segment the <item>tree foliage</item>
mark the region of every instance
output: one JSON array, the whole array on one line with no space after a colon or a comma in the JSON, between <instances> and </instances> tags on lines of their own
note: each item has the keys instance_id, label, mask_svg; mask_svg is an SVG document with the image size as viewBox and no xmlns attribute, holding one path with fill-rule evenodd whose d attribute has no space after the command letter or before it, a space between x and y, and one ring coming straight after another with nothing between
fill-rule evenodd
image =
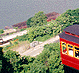
<instances>
[{"instance_id":1,"label":"tree foliage","mask_svg":"<svg viewBox=\"0 0 79 73\"><path fill-rule=\"evenodd\" d=\"M4 72L7 70L7 72L16 73L63 73L64 72L63 67L63 65L61 65L60 54L60 52L59 43L55 43L53 44L48 44L44 46L44 49L41 54L36 57L36 58L28 56L25 56L21 57L20 54L17 54L19 53L11 50L8 50L8 51L4 53L3 57L7 59L4 59L3 64L3 68L2 68ZM11 72L12 69L13 72Z\"/></svg>"},{"instance_id":2,"label":"tree foliage","mask_svg":"<svg viewBox=\"0 0 79 73\"><path fill-rule=\"evenodd\" d=\"M32 42L33 40L44 41L48 39L51 37L55 36L56 35L60 33L63 31L63 29L65 29L67 27L76 23L79 23L79 9L71 10L70 9L65 12L65 13L61 14L61 16L58 17L56 20L52 20L52 21L48 22L49 25L44 25L44 26L37 26L37 27L35 27L29 30L29 33L28 33L28 40ZM45 38L43 38L44 36ZM49 36L51 36L49 37ZM46 38L47 37L47 39ZM46 37L45 36L46 36ZM40 39L39 39L40 38ZM43 40L42 40L43 39Z\"/></svg>"},{"instance_id":3,"label":"tree foliage","mask_svg":"<svg viewBox=\"0 0 79 73\"><path fill-rule=\"evenodd\" d=\"M62 30L69 26L75 24L79 24L79 8L78 8L74 10L72 10L68 9L65 13L61 14L62 15L58 17L55 21L57 23L58 27L60 26L61 27L61 31L64 31Z\"/></svg>"},{"instance_id":4,"label":"tree foliage","mask_svg":"<svg viewBox=\"0 0 79 73\"><path fill-rule=\"evenodd\" d=\"M29 30L28 35L28 39L31 43L33 40L44 41L52 37L58 35L56 34L60 33L60 27L57 27L57 24L52 24L48 25L42 26L33 27L33 28ZM39 40L39 38L40 38L40 39Z\"/></svg>"},{"instance_id":5,"label":"tree foliage","mask_svg":"<svg viewBox=\"0 0 79 73\"><path fill-rule=\"evenodd\" d=\"M10 67L14 68L13 69L13 72L16 73L62 73L64 72L63 67L63 65L61 65L60 54L60 50L59 43L56 43L52 44L48 44L44 46L44 49L40 55L38 55L35 59L34 57L30 57L26 56L22 57L16 52L9 50L8 51L4 53L4 58L6 58L5 60L8 62L10 62L10 64L6 64L6 62L4 62L4 66L3 65L4 70L7 69L9 71L11 71L11 68ZM31 26L37 26L35 27L31 27L28 33L28 34L18 37L17 36L14 40L18 38L19 41L23 41L28 40L31 42L36 39L36 40L40 39L41 42L44 36L45 41L47 37L47 39L51 37L48 36L52 36L52 37L62 32L64 28L65 28L76 23L79 23L79 8L78 8L74 10L70 10L70 9L65 12L66 13L61 14L61 16L59 16L56 20L52 20L52 21L47 23L50 25L45 25L46 22L46 17L44 17L44 13L42 12L38 12L37 15L36 13L34 17L29 20L31 20L30 25ZM7 66L9 65L13 65L11 66ZM15 44L17 44L16 41ZM5 65L7 67L4 67ZM45 20L43 20L44 18ZM41 26L42 25L44 26Z\"/></svg>"},{"instance_id":6,"label":"tree foliage","mask_svg":"<svg viewBox=\"0 0 79 73\"><path fill-rule=\"evenodd\" d=\"M48 25L37 26L40 24L36 25L37 23L38 22L34 19L38 19L42 20L38 17L45 14L42 13L44 12L39 12L36 14L35 15L35 16L30 19L32 22L30 24L36 23L33 25L37 27L30 27L27 35L25 35L22 37L21 35L20 39L18 36L19 39L23 41L24 40L29 40L31 42L35 40L40 41L44 41L54 36L55 36L63 31L63 29L65 29L67 27L76 23L79 23L79 9L71 10L70 9L68 10L64 13L59 16L56 20L53 20L47 23ZM35 21L32 21L33 20Z\"/></svg>"},{"instance_id":7,"label":"tree foliage","mask_svg":"<svg viewBox=\"0 0 79 73\"><path fill-rule=\"evenodd\" d=\"M15 51L9 50L7 52L4 53L4 56L3 56L5 59L3 63L3 71L5 71L7 68L8 72L12 72L10 71L11 70L11 68L13 68L13 73L19 73L20 72L23 71L24 68L24 64L30 66L28 64L33 62L35 58L34 57L30 57L30 56L24 56L22 57L20 56L20 54L18 54L18 52ZM12 67L10 67L9 65L12 65ZM8 61L5 63L5 60ZM10 64L8 64L9 62ZM5 68L5 66L7 67ZM7 63L7 64L6 63ZM7 65L7 66L6 65ZM28 69L27 70L28 70Z\"/></svg>"},{"instance_id":8,"label":"tree foliage","mask_svg":"<svg viewBox=\"0 0 79 73\"><path fill-rule=\"evenodd\" d=\"M37 13L34 15L35 16L29 19L30 20L29 23L30 21L30 26L39 26L46 25L47 21L46 18L47 20L47 18L44 13L44 12L41 11Z\"/></svg>"},{"instance_id":9,"label":"tree foliage","mask_svg":"<svg viewBox=\"0 0 79 73\"><path fill-rule=\"evenodd\" d=\"M30 25L32 17L28 19L26 23L28 27L32 27Z\"/></svg>"},{"instance_id":10,"label":"tree foliage","mask_svg":"<svg viewBox=\"0 0 79 73\"><path fill-rule=\"evenodd\" d=\"M3 29L0 29L0 34L4 33Z\"/></svg>"},{"instance_id":11,"label":"tree foliage","mask_svg":"<svg viewBox=\"0 0 79 73\"><path fill-rule=\"evenodd\" d=\"M0 47L0 71L1 73L2 66L2 62L3 54L2 49L4 48Z\"/></svg>"},{"instance_id":12,"label":"tree foliage","mask_svg":"<svg viewBox=\"0 0 79 73\"><path fill-rule=\"evenodd\" d=\"M41 54L37 56L37 57L34 61L30 69L30 72L28 73L64 73L63 67L64 66L60 64L61 60L60 59L60 52L59 43L55 43L53 44L48 44L44 46L44 49Z\"/></svg>"}]
</instances>

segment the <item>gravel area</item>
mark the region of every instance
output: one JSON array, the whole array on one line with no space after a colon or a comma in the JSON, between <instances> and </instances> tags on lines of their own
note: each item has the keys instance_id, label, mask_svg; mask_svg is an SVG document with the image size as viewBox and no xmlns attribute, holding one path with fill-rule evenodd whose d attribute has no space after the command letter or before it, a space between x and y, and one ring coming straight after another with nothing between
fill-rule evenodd
<instances>
[{"instance_id":1,"label":"gravel area","mask_svg":"<svg viewBox=\"0 0 79 73\"><path fill-rule=\"evenodd\" d=\"M30 50L27 50L23 53L21 53L21 56L27 55L25 56L30 56L34 57L38 55L43 51L45 43L46 44L51 44L49 43L59 42L59 36L58 35L56 36L51 38L44 42L43 42L40 44L34 47L29 49Z\"/></svg>"}]
</instances>

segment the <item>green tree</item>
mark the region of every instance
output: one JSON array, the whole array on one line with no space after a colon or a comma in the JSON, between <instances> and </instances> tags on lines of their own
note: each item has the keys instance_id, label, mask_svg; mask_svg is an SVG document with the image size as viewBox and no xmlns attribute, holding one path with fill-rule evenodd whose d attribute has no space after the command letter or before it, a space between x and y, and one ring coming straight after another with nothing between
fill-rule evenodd
<instances>
[{"instance_id":1,"label":"green tree","mask_svg":"<svg viewBox=\"0 0 79 73\"><path fill-rule=\"evenodd\" d=\"M46 18L47 20L47 18L44 13L44 12L41 11L37 13L34 15L35 16L31 18L31 21L30 26L39 26L46 25L47 21Z\"/></svg>"},{"instance_id":2,"label":"green tree","mask_svg":"<svg viewBox=\"0 0 79 73\"><path fill-rule=\"evenodd\" d=\"M65 13L61 14L57 19L56 17L56 20L49 22L49 25L53 26L51 27L56 27L54 34L55 33L61 33L59 32L63 31L64 28L65 30L65 28L76 23L79 24L79 8L78 8L74 10L72 10L68 9Z\"/></svg>"},{"instance_id":3,"label":"green tree","mask_svg":"<svg viewBox=\"0 0 79 73\"><path fill-rule=\"evenodd\" d=\"M63 65L61 65L60 54L60 50L59 43L56 43L52 44L48 44L44 46L44 49L41 54L37 56L35 60L34 59L32 66L31 64L30 71L27 73L64 73Z\"/></svg>"},{"instance_id":4,"label":"green tree","mask_svg":"<svg viewBox=\"0 0 79 73\"><path fill-rule=\"evenodd\" d=\"M22 72L23 73L29 71L28 67L29 69L31 65L35 59L34 57L26 56L21 57L19 53L15 51L9 50L3 54L4 59L3 60L3 65L2 70L3 72L1 73L5 73L5 72L8 73L18 73ZM8 72L6 72L6 71L7 71Z\"/></svg>"},{"instance_id":5,"label":"green tree","mask_svg":"<svg viewBox=\"0 0 79 73\"><path fill-rule=\"evenodd\" d=\"M2 49L4 48L0 47L0 71L1 73L2 65L3 53Z\"/></svg>"},{"instance_id":6,"label":"green tree","mask_svg":"<svg viewBox=\"0 0 79 73\"><path fill-rule=\"evenodd\" d=\"M0 29L0 34L4 33L3 29Z\"/></svg>"},{"instance_id":7,"label":"green tree","mask_svg":"<svg viewBox=\"0 0 79 73\"><path fill-rule=\"evenodd\" d=\"M26 23L28 28L29 26L30 28L30 23L33 21L31 21L32 17L28 19Z\"/></svg>"},{"instance_id":8,"label":"green tree","mask_svg":"<svg viewBox=\"0 0 79 73\"><path fill-rule=\"evenodd\" d=\"M64 72L63 67L60 62L61 62L60 57L60 49L59 45L60 47L59 43L55 43L53 44L48 44L44 46L44 49L41 54L36 57L36 58L28 56L25 56L21 57L20 54L19 55L16 51L8 50L8 51L4 53L3 57L5 58L3 62L4 67L3 65L3 71L6 72L7 71L9 73L9 72L14 73L63 73Z\"/></svg>"}]
</instances>

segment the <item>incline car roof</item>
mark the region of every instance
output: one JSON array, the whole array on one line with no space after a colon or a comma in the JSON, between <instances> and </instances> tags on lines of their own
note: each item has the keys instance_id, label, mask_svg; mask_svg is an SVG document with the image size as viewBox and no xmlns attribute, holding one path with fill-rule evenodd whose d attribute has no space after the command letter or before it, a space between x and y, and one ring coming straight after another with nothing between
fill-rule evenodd
<instances>
[{"instance_id":1,"label":"incline car roof","mask_svg":"<svg viewBox=\"0 0 79 73\"><path fill-rule=\"evenodd\" d=\"M76 24L65 28L64 31L77 35L79 35L79 25Z\"/></svg>"},{"instance_id":2,"label":"incline car roof","mask_svg":"<svg viewBox=\"0 0 79 73\"><path fill-rule=\"evenodd\" d=\"M66 40L74 42L78 44L79 44L79 38L77 37L66 34L65 33L64 31L63 33L59 34L60 38L62 38Z\"/></svg>"}]
</instances>

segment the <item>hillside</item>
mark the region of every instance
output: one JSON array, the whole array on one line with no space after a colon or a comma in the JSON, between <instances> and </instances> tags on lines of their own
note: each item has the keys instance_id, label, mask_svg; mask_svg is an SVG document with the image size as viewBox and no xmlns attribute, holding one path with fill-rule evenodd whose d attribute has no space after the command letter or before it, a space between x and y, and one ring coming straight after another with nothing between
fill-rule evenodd
<instances>
[{"instance_id":1,"label":"hillside","mask_svg":"<svg viewBox=\"0 0 79 73\"><path fill-rule=\"evenodd\" d=\"M7 50L8 51L4 53L3 57L4 61L3 59L3 64L2 71L9 72L11 72L11 69L13 73L64 73L64 68L62 64L61 65L60 54L60 49L59 45L60 47L59 43L54 43L52 44L48 44L44 46L44 49L41 54L36 57L37 58L26 56L21 57L20 54L19 54L16 52L10 50L10 48ZM28 40L30 42L37 40L35 41L41 41L43 42L50 38L55 36L59 34L63 31L63 29L71 25L78 24L79 24L79 7L78 9L72 10L68 9L70 10L68 10L64 13L59 16L56 20L52 20L46 24L45 25L41 24L41 27L38 23L38 25L34 25L34 26L27 29L28 31L29 32L25 35L18 37L14 38L13 40L19 39L18 40L15 44L17 44L19 43L17 42L21 43L20 42ZM12 46L13 45L15 45L13 44L11 44L8 46L7 47L7 48ZM36 21L38 20L32 19Z\"/></svg>"}]
</instances>

